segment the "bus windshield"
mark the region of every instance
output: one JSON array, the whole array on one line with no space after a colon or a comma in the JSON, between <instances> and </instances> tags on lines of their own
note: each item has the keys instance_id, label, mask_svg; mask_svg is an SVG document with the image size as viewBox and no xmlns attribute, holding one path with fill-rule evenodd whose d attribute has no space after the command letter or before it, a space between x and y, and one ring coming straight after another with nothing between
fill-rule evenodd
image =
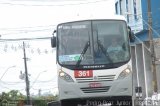
<instances>
[{"instance_id":1,"label":"bus windshield","mask_svg":"<svg viewBox=\"0 0 160 106\"><path fill-rule=\"evenodd\" d=\"M57 30L58 43L57 48L57 56L58 62L62 65L75 66L80 67L78 66L93 65L113 65L115 64L127 62L130 58L129 47L129 42L127 34L127 28L126 23L125 21L115 20L87 20L85 21L80 21L65 23L58 25Z\"/></svg>"}]
</instances>

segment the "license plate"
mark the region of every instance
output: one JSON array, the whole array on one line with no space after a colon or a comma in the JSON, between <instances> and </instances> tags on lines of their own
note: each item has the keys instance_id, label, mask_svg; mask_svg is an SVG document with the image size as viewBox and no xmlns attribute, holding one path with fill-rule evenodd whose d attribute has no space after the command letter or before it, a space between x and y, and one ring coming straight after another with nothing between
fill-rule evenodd
<instances>
[{"instance_id":1,"label":"license plate","mask_svg":"<svg viewBox=\"0 0 160 106\"><path fill-rule=\"evenodd\" d=\"M75 78L84 78L93 77L93 70L75 70L74 73Z\"/></svg>"},{"instance_id":2,"label":"license plate","mask_svg":"<svg viewBox=\"0 0 160 106\"><path fill-rule=\"evenodd\" d=\"M94 88L98 87L102 87L102 84L100 83L91 83L90 82L89 87Z\"/></svg>"}]
</instances>

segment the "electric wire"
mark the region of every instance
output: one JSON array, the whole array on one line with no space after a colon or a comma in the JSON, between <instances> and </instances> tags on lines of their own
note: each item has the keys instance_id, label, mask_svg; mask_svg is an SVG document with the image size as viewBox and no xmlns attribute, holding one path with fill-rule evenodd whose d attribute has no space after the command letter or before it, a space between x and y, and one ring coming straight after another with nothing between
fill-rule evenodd
<instances>
[{"instance_id":1,"label":"electric wire","mask_svg":"<svg viewBox=\"0 0 160 106\"><path fill-rule=\"evenodd\" d=\"M151 26L146 22L143 20L144 23L148 25L148 27L150 27L155 34L160 37L160 34L153 28L151 27L153 26Z\"/></svg>"},{"instance_id":2,"label":"electric wire","mask_svg":"<svg viewBox=\"0 0 160 106\"><path fill-rule=\"evenodd\" d=\"M56 87L44 89L40 89L43 90L53 90L58 88L57 85ZM33 88L30 89L37 90L41 90L36 88L33 87Z\"/></svg>"},{"instance_id":3,"label":"electric wire","mask_svg":"<svg viewBox=\"0 0 160 106\"><path fill-rule=\"evenodd\" d=\"M45 25L47 26L39 25L41 26L36 26L24 27L16 27L10 28L12 27L6 28L0 28L0 30L12 30L25 29L37 28L48 27L53 27L57 25Z\"/></svg>"},{"instance_id":4,"label":"electric wire","mask_svg":"<svg viewBox=\"0 0 160 106\"><path fill-rule=\"evenodd\" d=\"M7 81L0 81L0 83L4 84L5 85L15 85L25 83L24 81L11 82ZM53 78L49 80L40 81L42 80L37 80L36 83L47 83L52 82L56 79L54 78ZM35 81L32 82L31 80L30 83L33 83Z\"/></svg>"},{"instance_id":5,"label":"electric wire","mask_svg":"<svg viewBox=\"0 0 160 106\"><path fill-rule=\"evenodd\" d=\"M152 55L151 52L150 48L147 47L141 39L134 35L137 40L148 50L151 55ZM153 30L155 29L151 27L153 26L151 26L140 16L139 16L146 25L151 28L152 31L156 33L155 34L159 36L160 37L159 33L155 30Z\"/></svg>"},{"instance_id":6,"label":"electric wire","mask_svg":"<svg viewBox=\"0 0 160 106\"><path fill-rule=\"evenodd\" d=\"M10 88L3 86L0 84L0 87L10 90L12 90Z\"/></svg>"},{"instance_id":7,"label":"electric wire","mask_svg":"<svg viewBox=\"0 0 160 106\"><path fill-rule=\"evenodd\" d=\"M28 41L35 40L42 40L51 39L51 37L38 37L36 38L22 38L10 39L0 39L0 42L11 41L27 41L30 40Z\"/></svg>"},{"instance_id":8,"label":"electric wire","mask_svg":"<svg viewBox=\"0 0 160 106\"><path fill-rule=\"evenodd\" d=\"M23 80L23 82L21 81L17 82L13 82L1 81L0 83L4 84L5 85L15 85L25 83Z\"/></svg>"},{"instance_id":9,"label":"electric wire","mask_svg":"<svg viewBox=\"0 0 160 106\"><path fill-rule=\"evenodd\" d=\"M35 32L46 31L50 31L48 30L52 31L54 29L41 29L39 30L19 30L19 32L11 33L3 33L0 35L10 35L17 34L28 33Z\"/></svg>"},{"instance_id":10,"label":"electric wire","mask_svg":"<svg viewBox=\"0 0 160 106\"><path fill-rule=\"evenodd\" d=\"M48 5L43 5L33 4L35 5L31 4L33 5L29 4L22 4L18 3L20 4L16 3L15 4L13 3L1 2L0 4L6 5L10 5L15 6L13 5L26 6L45 6L49 7L54 6L65 6L78 5L90 4L95 3L107 1L109 0L98 0L96 1L84 2L78 3L74 3L62 4Z\"/></svg>"}]
</instances>

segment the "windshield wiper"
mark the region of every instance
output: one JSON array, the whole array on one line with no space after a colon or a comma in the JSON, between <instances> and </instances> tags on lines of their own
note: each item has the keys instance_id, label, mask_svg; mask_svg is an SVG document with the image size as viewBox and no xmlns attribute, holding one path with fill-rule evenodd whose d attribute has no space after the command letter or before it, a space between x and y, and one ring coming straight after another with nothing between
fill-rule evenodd
<instances>
[{"instance_id":1,"label":"windshield wiper","mask_svg":"<svg viewBox=\"0 0 160 106\"><path fill-rule=\"evenodd\" d=\"M102 52L105 56L110 62L110 63L114 63L113 62L110 57L104 46L102 45L100 40L97 40L97 42L99 46L100 47Z\"/></svg>"},{"instance_id":2,"label":"windshield wiper","mask_svg":"<svg viewBox=\"0 0 160 106\"><path fill-rule=\"evenodd\" d=\"M86 53L87 50L90 45L90 42L88 40L84 47L77 62L76 65L76 67L80 67L79 66L83 58L85 53Z\"/></svg>"}]
</instances>

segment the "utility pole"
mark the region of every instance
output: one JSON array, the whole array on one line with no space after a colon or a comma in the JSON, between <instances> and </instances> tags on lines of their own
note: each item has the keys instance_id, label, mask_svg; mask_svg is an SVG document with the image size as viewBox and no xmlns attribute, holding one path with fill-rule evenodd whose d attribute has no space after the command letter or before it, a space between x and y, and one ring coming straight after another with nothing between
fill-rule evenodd
<instances>
[{"instance_id":1,"label":"utility pole","mask_svg":"<svg viewBox=\"0 0 160 106\"><path fill-rule=\"evenodd\" d=\"M155 65L156 60L154 46L153 38L152 33L152 27L151 29L152 25L152 21L151 10L151 0L148 0L148 25L149 23L148 30L149 30L148 34L150 46L151 54L152 64L151 68L153 75L153 83L152 81L154 93L157 93L158 91L157 82L156 67L156 63Z\"/></svg>"},{"instance_id":2,"label":"utility pole","mask_svg":"<svg viewBox=\"0 0 160 106\"><path fill-rule=\"evenodd\" d=\"M26 89L27 101L27 105L31 105L30 98L30 86L29 88L30 85L28 77L27 64L26 56L25 47L25 43L23 41L23 45L24 59L25 71L25 75Z\"/></svg>"}]
</instances>

